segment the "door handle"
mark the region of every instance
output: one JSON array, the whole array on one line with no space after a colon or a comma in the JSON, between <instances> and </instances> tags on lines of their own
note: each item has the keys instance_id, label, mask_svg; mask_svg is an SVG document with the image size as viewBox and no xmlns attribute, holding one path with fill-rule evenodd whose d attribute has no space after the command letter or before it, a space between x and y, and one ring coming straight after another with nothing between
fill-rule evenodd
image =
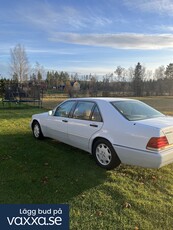
<instances>
[{"instance_id":1,"label":"door handle","mask_svg":"<svg viewBox=\"0 0 173 230\"><path fill-rule=\"evenodd\" d=\"M69 121L67 120L63 120L61 121L67 123Z\"/></svg>"},{"instance_id":2,"label":"door handle","mask_svg":"<svg viewBox=\"0 0 173 230\"><path fill-rule=\"evenodd\" d=\"M98 127L98 125L94 124L90 124L91 127Z\"/></svg>"}]
</instances>

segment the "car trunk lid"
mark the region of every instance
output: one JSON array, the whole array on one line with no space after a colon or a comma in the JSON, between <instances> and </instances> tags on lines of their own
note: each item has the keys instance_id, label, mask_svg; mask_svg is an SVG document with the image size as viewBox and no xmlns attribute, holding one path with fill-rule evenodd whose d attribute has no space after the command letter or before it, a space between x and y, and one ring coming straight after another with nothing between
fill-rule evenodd
<instances>
[{"instance_id":1,"label":"car trunk lid","mask_svg":"<svg viewBox=\"0 0 173 230\"><path fill-rule=\"evenodd\" d=\"M150 126L154 128L163 129L170 128L168 127L173 127L173 117L165 116L161 117L151 118L148 119L135 121L132 122L135 123L137 126L137 124L142 125Z\"/></svg>"},{"instance_id":2,"label":"car trunk lid","mask_svg":"<svg viewBox=\"0 0 173 230\"><path fill-rule=\"evenodd\" d=\"M142 120L135 122L136 124L137 126L137 124L142 125L146 125L160 130L160 136L166 136L166 137L168 141L169 145L173 145L173 117L165 116L163 117L152 118L150 119Z\"/></svg>"},{"instance_id":3,"label":"car trunk lid","mask_svg":"<svg viewBox=\"0 0 173 230\"><path fill-rule=\"evenodd\" d=\"M171 127L169 127L162 129L163 134L165 135L168 141L169 145L173 144L173 126Z\"/></svg>"}]
</instances>

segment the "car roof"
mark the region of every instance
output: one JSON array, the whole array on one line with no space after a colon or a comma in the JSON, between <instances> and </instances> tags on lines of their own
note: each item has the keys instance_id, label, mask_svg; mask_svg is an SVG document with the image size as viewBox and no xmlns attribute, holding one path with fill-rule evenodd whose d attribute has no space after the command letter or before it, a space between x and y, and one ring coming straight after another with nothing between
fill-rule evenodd
<instances>
[{"instance_id":1,"label":"car roof","mask_svg":"<svg viewBox=\"0 0 173 230\"><path fill-rule=\"evenodd\" d=\"M109 102L116 101L134 101L134 99L125 98L111 97L89 97L87 98L70 98L67 100L79 100L92 101L96 101L94 102L101 101L105 101Z\"/></svg>"}]
</instances>

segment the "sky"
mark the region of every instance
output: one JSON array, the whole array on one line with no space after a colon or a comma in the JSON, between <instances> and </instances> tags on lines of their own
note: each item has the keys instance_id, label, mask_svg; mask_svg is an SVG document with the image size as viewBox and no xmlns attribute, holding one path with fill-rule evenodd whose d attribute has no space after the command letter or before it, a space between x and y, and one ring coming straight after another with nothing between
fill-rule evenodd
<instances>
[{"instance_id":1,"label":"sky","mask_svg":"<svg viewBox=\"0 0 173 230\"><path fill-rule=\"evenodd\" d=\"M119 65L125 68L134 67L139 62L147 68L153 70L162 65L166 66L173 61L173 0L71 0L0 0L0 77L9 77L10 50L18 44L24 46L25 50L31 66L37 62L47 70L67 71L71 73L86 74L95 74L102 75L112 73Z\"/></svg>"}]
</instances>

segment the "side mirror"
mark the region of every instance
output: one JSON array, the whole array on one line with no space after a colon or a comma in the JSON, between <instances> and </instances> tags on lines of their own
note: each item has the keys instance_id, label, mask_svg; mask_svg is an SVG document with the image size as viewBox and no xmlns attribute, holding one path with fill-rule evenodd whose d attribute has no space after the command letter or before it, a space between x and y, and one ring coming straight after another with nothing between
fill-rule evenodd
<instances>
[{"instance_id":1,"label":"side mirror","mask_svg":"<svg viewBox=\"0 0 173 230\"><path fill-rule=\"evenodd\" d=\"M53 115L53 111L51 109L48 113L49 116L52 116Z\"/></svg>"}]
</instances>

